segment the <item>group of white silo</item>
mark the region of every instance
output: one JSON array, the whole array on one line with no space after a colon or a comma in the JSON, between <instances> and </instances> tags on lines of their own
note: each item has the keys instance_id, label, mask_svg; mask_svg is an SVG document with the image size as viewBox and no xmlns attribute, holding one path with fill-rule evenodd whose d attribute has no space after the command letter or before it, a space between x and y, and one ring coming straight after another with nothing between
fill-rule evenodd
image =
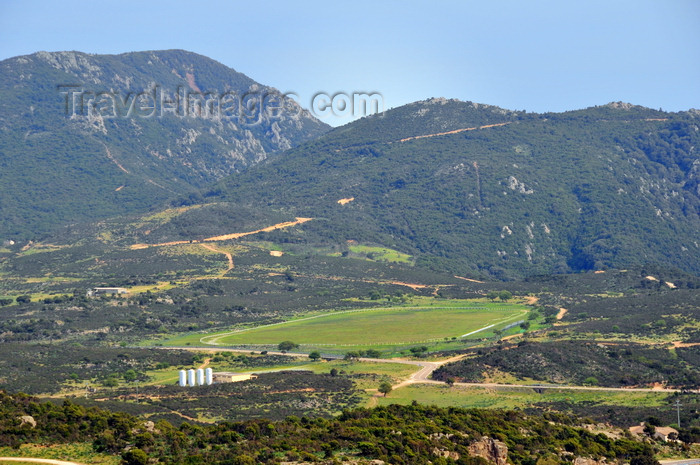
<instances>
[{"instance_id":1,"label":"group of white silo","mask_svg":"<svg viewBox=\"0 0 700 465\"><path fill-rule=\"evenodd\" d=\"M213 382L213 371L210 367L205 369L198 369L180 370L179 375L179 386L183 387L188 386L193 387L197 385L211 385Z\"/></svg>"}]
</instances>

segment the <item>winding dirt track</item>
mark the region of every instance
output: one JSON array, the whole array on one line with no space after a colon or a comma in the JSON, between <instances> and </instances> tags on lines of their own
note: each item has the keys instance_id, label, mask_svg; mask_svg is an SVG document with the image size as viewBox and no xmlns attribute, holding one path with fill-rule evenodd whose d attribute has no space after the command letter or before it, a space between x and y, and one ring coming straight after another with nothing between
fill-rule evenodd
<instances>
[{"instance_id":1,"label":"winding dirt track","mask_svg":"<svg viewBox=\"0 0 700 465\"><path fill-rule=\"evenodd\" d=\"M431 134L408 137L400 140L399 142L404 142L412 140L427 138L435 137L440 136L454 134L467 131L471 131L481 129L504 126L512 123L510 122L505 122L503 123L499 123L467 128L458 129L444 132Z\"/></svg>"},{"instance_id":2,"label":"winding dirt track","mask_svg":"<svg viewBox=\"0 0 700 465\"><path fill-rule=\"evenodd\" d=\"M228 263L228 268L224 273L229 271L233 269L234 267L233 257L231 253L218 249L208 244L206 244L200 243L201 246L209 250L214 252L223 254L227 257Z\"/></svg>"},{"instance_id":3,"label":"winding dirt track","mask_svg":"<svg viewBox=\"0 0 700 465\"><path fill-rule=\"evenodd\" d=\"M18 457L0 457L0 462L26 462L47 464L56 465L82 465L76 462L64 461L49 459L34 458Z\"/></svg>"},{"instance_id":4,"label":"winding dirt track","mask_svg":"<svg viewBox=\"0 0 700 465\"><path fill-rule=\"evenodd\" d=\"M143 249L151 247L156 247L176 245L187 244L200 244L206 242L213 242L234 239L263 232L269 232L274 230L281 229L301 224L313 220L313 218L305 218L297 217L295 221L284 222L253 231L216 236L207 238L200 240L189 240L175 241L153 244L135 244L130 247L132 249Z\"/></svg>"}]
</instances>

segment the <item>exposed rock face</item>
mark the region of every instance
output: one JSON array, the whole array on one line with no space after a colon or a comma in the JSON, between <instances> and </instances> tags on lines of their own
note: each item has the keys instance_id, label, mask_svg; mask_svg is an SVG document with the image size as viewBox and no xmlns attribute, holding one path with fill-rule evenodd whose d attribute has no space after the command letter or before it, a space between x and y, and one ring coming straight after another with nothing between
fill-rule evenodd
<instances>
[{"instance_id":1,"label":"exposed rock face","mask_svg":"<svg viewBox=\"0 0 700 465\"><path fill-rule=\"evenodd\" d=\"M21 421L21 425L19 426L30 425L31 428L35 428L37 424L36 420L31 416L27 415L26 416L22 416L19 418Z\"/></svg>"},{"instance_id":2,"label":"exposed rock face","mask_svg":"<svg viewBox=\"0 0 700 465\"><path fill-rule=\"evenodd\" d=\"M168 199L207 187L224 177L244 170L264 160L272 153L283 151L316 137L330 129L291 98L207 57L180 50L130 52L122 55L95 55L78 52L44 52L0 61L0 142L7 165L0 172L0 237L17 230L16 223L26 226L26 237L33 237L38 227L143 211ZM69 194L60 180L75 179ZM44 174L33 168L51 162ZM23 212L20 219L9 213L18 209ZM50 201L52 208L37 206ZM68 209L71 202L85 203ZM37 185L43 186L41 192L33 192ZM70 195L71 199L62 201L61 195Z\"/></svg>"},{"instance_id":3,"label":"exposed rock face","mask_svg":"<svg viewBox=\"0 0 700 465\"><path fill-rule=\"evenodd\" d=\"M344 460L342 463L346 465L385 465L384 461L376 459L372 460L364 460ZM325 465L330 465L337 462L332 461L316 462L305 462L293 461L291 462L281 462L281 465L317 465L321 463Z\"/></svg>"},{"instance_id":4,"label":"exposed rock face","mask_svg":"<svg viewBox=\"0 0 700 465\"><path fill-rule=\"evenodd\" d=\"M440 457L448 458L454 460L459 460L460 456L460 454L456 452L447 450L448 449L438 448L437 447L432 450L433 455Z\"/></svg>"},{"instance_id":5,"label":"exposed rock face","mask_svg":"<svg viewBox=\"0 0 700 465\"><path fill-rule=\"evenodd\" d=\"M497 465L507 465L508 449L505 443L495 439L487 437L482 437L479 441L472 443L469 447L469 451L471 455L481 457Z\"/></svg>"},{"instance_id":6,"label":"exposed rock face","mask_svg":"<svg viewBox=\"0 0 700 465\"><path fill-rule=\"evenodd\" d=\"M573 465L606 465L607 463L605 459L606 458L603 458L599 460L592 459L590 458L576 457L573 462Z\"/></svg>"}]
</instances>

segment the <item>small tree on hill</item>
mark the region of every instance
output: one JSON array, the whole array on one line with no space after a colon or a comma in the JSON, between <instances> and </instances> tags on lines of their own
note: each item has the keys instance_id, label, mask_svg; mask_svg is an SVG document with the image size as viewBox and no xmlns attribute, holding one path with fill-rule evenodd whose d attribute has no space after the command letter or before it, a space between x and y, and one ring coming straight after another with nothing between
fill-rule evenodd
<instances>
[{"instance_id":1,"label":"small tree on hill","mask_svg":"<svg viewBox=\"0 0 700 465\"><path fill-rule=\"evenodd\" d=\"M119 385L119 382L116 376L112 375L111 376L107 378L102 382L103 386L111 388L113 388Z\"/></svg>"},{"instance_id":2,"label":"small tree on hill","mask_svg":"<svg viewBox=\"0 0 700 465\"><path fill-rule=\"evenodd\" d=\"M378 391L384 395L385 398L392 390L392 386L389 382L385 381L380 384Z\"/></svg>"},{"instance_id":3,"label":"small tree on hill","mask_svg":"<svg viewBox=\"0 0 700 465\"><path fill-rule=\"evenodd\" d=\"M127 465L147 465L149 457L144 451L138 448L133 448L128 451L124 452L122 455L123 462Z\"/></svg>"},{"instance_id":4,"label":"small tree on hill","mask_svg":"<svg viewBox=\"0 0 700 465\"><path fill-rule=\"evenodd\" d=\"M652 425L647 423L646 425L645 423L644 430L643 428L644 433L650 437L653 437L656 432L656 430L655 426Z\"/></svg>"},{"instance_id":5,"label":"small tree on hill","mask_svg":"<svg viewBox=\"0 0 700 465\"><path fill-rule=\"evenodd\" d=\"M292 350L298 347L299 347L299 345L291 341L283 341L278 344L278 350L283 351L287 351Z\"/></svg>"},{"instance_id":6,"label":"small tree on hill","mask_svg":"<svg viewBox=\"0 0 700 465\"><path fill-rule=\"evenodd\" d=\"M509 300L513 297L511 292L510 292L506 290L499 292L498 295L499 299L504 302Z\"/></svg>"},{"instance_id":7,"label":"small tree on hill","mask_svg":"<svg viewBox=\"0 0 700 465\"><path fill-rule=\"evenodd\" d=\"M494 301L499 297L499 293L496 291L489 291L486 296L489 300Z\"/></svg>"},{"instance_id":8,"label":"small tree on hill","mask_svg":"<svg viewBox=\"0 0 700 465\"><path fill-rule=\"evenodd\" d=\"M320 359L321 357L321 355L319 351L312 351L308 356L311 360L316 361Z\"/></svg>"},{"instance_id":9,"label":"small tree on hill","mask_svg":"<svg viewBox=\"0 0 700 465\"><path fill-rule=\"evenodd\" d=\"M632 457L630 461L630 465L658 465L660 464L651 453L644 453L639 455Z\"/></svg>"}]
</instances>

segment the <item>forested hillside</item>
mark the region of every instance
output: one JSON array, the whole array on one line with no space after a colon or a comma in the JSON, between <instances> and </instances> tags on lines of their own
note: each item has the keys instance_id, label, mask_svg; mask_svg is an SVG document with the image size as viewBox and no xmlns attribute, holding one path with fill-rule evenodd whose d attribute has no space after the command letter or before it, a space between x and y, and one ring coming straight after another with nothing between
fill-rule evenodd
<instances>
[{"instance_id":1,"label":"forested hillside","mask_svg":"<svg viewBox=\"0 0 700 465\"><path fill-rule=\"evenodd\" d=\"M127 213L146 211L175 196L185 195L263 160L271 153L288 149L323 132L328 128L291 100L282 98L276 90L257 83L248 77L209 58L181 50L168 50L106 55L94 55L78 52L41 52L0 61L0 241L36 239L59 226L74 222L107 218Z\"/></svg>"},{"instance_id":2,"label":"forested hillside","mask_svg":"<svg viewBox=\"0 0 700 465\"><path fill-rule=\"evenodd\" d=\"M573 426L575 419L551 414L540 417L528 416L518 412L394 405L370 410L360 409L345 412L336 419L311 419L291 416L283 421L258 420L201 427L184 423L177 429L165 421L145 422L129 415L109 412L95 408L86 409L69 401L56 405L20 395L11 396L0 392L0 445L15 445L22 442L79 442L92 441L96 450L121 454L127 464L146 464L150 458L158 463L187 464L221 463L242 464L273 464L281 460L321 463L339 460L368 464L371 459L393 464L450 464L483 465L490 463L522 465L570 463L576 457L604 459L609 463L656 464L651 446L628 438L614 439Z\"/></svg>"},{"instance_id":3,"label":"forested hillside","mask_svg":"<svg viewBox=\"0 0 700 465\"><path fill-rule=\"evenodd\" d=\"M297 215L315 218L294 241L339 243L348 240L379 243L416 256L418 265L507 279L527 275L623 267L656 262L696 273L700 272L700 163L696 148L700 143L699 114L694 111L673 114L620 103L559 114L528 114L473 103L435 99L411 104L337 128L321 138L305 144L241 176L228 178L207 194L210 199L226 199L241 205L288 211Z\"/></svg>"}]
</instances>

